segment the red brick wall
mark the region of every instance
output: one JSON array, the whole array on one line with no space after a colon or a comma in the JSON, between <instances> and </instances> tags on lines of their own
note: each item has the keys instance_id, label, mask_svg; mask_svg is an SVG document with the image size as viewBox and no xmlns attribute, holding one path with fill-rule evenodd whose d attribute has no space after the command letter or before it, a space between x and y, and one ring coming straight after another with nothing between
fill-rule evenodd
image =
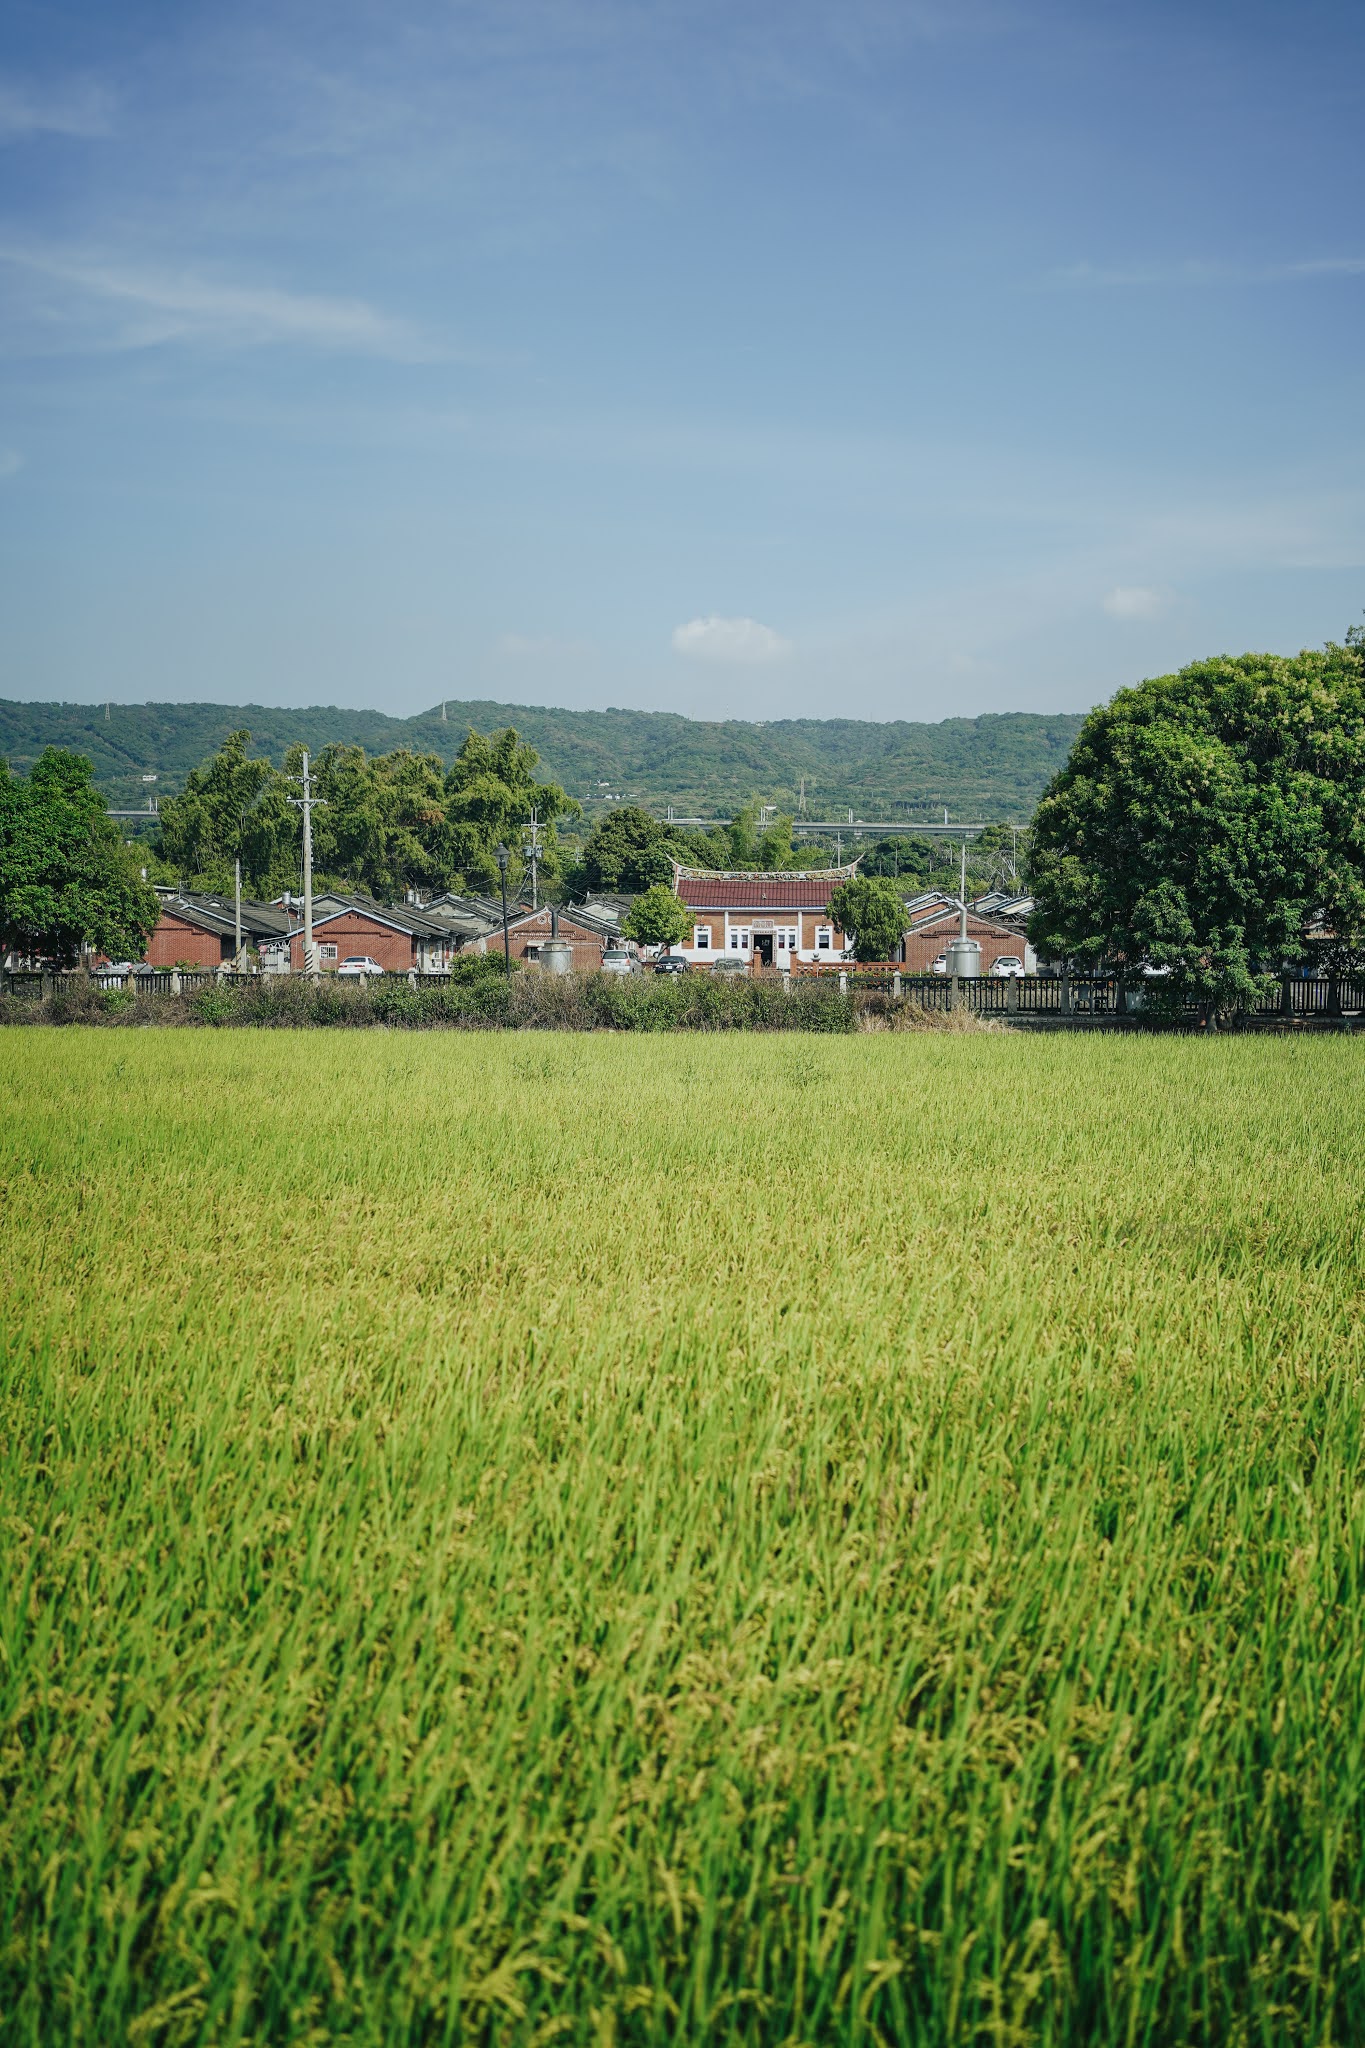
<instances>
[{"instance_id":1,"label":"red brick wall","mask_svg":"<svg viewBox=\"0 0 1365 2048\"><path fill-rule=\"evenodd\" d=\"M367 955L388 972L406 973L417 964L416 942L412 935L381 924L358 911L346 911L314 926L315 943L337 945L337 958L326 962L328 971L349 957ZM304 966L302 933L291 938L291 967L300 973Z\"/></svg>"},{"instance_id":2,"label":"red brick wall","mask_svg":"<svg viewBox=\"0 0 1365 2048\"><path fill-rule=\"evenodd\" d=\"M199 968L216 969L224 958L231 956L232 941L230 936L225 943L219 935L207 932L163 908L156 926L148 941L146 955L147 963L154 968L171 969L179 961L191 961Z\"/></svg>"},{"instance_id":3,"label":"red brick wall","mask_svg":"<svg viewBox=\"0 0 1365 2048\"><path fill-rule=\"evenodd\" d=\"M561 915L558 926L558 937L572 946L572 965L575 972L592 971L601 967L602 943L600 938ZM513 959L525 959L528 946L538 949L551 935L551 918L548 910L519 921L515 928L509 930L509 946ZM488 935L487 948L490 953L501 953L503 944L501 928Z\"/></svg>"},{"instance_id":4,"label":"red brick wall","mask_svg":"<svg viewBox=\"0 0 1365 2048\"><path fill-rule=\"evenodd\" d=\"M906 938L904 971L909 974L928 973L935 958L946 949L958 935L958 919L954 917L928 931L909 934ZM997 958L1007 954L1025 959L1025 941L1021 935L995 928L968 915L968 935L980 945L982 971L987 973Z\"/></svg>"}]
</instances>

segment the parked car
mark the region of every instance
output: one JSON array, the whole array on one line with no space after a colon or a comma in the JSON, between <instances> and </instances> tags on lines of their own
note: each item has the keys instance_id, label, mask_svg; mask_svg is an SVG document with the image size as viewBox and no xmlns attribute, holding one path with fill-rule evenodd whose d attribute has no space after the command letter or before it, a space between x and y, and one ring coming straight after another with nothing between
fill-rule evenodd
<instances>
[{"instance_id":1,"label":"parked car","mask_svg":"<svg viewBox=\"0 0 1365 2048\"><path fill-rule=\"evenodd\" d=\"M660 957L654 964L654 973L659 974L682 974L689 971L689 962L681 955L669 953Z\"/></svg>"},{"instance_id":2,"label":"parked car","mask_svg":"<svg viewBox=\"0 0 1365 2048\"><path fill-rule=\"evenodd\" d=\"M632 955L623 948L609 947L602 953L601 970L605 973L621 975L629 975L637 971L637 964Z\"/></svg>"},{"instance_id":3,"label":"parked car","mask_svg":"<svg viewBox=\"0 0 1365 2048\"><path fill-rule=\"evenodd\" d=\"M749 962L745 956L737 954L723 954L712 963L710 971L714 974L747 974L749 970Z\"/></svg>"},{"instance_id":4,"label":"parked car","mask_svg":"<svg viewBox=\"0 0 1365 2048\"><path fill-rule=\"evenodd\" d=\"M932 974L945 975L947 971L947 957L946 950L937 956L932 962L929 970Z\"/></svg>"},{"instance_id":5,"label":"parked car","mask_svg":"<svg viewBox=\"0 0 1365 2048\"><path fill-rule=\"evenodd\" d=\"M1022 957L1011 954L997 956L989 971L991 976L999 978L1023 978L1025 971Z\"/></svg>"},{"instance_id":6,"label":"parked car","mask_svg":"<svg viewBox=\"0 0 1365 2048\"><path fill-rule=\"evenodd\" d=\"M364 978L382 976L385 971L371 956L349 956L340 962L336 970L338 977L362 979Z\"/></svg>"}]
</instances>

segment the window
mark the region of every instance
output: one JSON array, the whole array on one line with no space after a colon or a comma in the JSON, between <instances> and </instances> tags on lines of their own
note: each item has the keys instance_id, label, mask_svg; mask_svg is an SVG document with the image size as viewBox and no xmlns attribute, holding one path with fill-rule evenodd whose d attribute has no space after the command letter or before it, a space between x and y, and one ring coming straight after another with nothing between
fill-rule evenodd
<instances>
[{"instance_id":1,"label":"window","mask_svg":"<svg viewBox=\"0 0 1365 2048\"><path fill-rule=\"evenodd\" d=\"M732 927L730 934L730 944L732 949L748 953L750 946L750 930L745 928Z\"/></svg>"},{"instance_id":2,"label":"window","mask_svg":"<svg viewBox=\"0 0 1365 2048\"><path fill-rule=\"evenodd\" d=\"M538 961L540 954L540 946L537 944L532 944L528 943L525 948L525 957L528 962L534 962Z\"/></svg>"},{"instance_id":3,"label":"window","mask_svg":"<svg viewBox=\"0 0 1365 2048\"><path fill-rule=\"evenodd\" d=\"M338 944L323 942L319 948L320 960L324 962L330 961L335 962L338 957Z\"/></svg>"},{"instance_id":4,"label":"window","mask_svg":"<svg viewBox=\"0 0 1365 2048\"><path fill-rule=\"evenodd\" d=\"M711 930L709 926L699 925L694 928L694 948L699 951L711 950Z\"/></svg>"},{"instance_id":5,"label":"window","mask_svg":"<svg viewBox=\"0 0 1365 2048\"><path fill-rule=\"evenodd\" d=\"M778 951L791 951L797 949L799 937L797 930L790 928L778 928L776 935L776 943Z\"/></svg>"},{"instance_id":6,"label":"window","mask_svg":"<svg viewBox=\"0 0 1365 2048\"><path fill-rule=\"evenodd\" d=\"M831 951L833 947L833 927L827 926L817 926L815 935L817 951Z\"/></svg>"}]
</instances>

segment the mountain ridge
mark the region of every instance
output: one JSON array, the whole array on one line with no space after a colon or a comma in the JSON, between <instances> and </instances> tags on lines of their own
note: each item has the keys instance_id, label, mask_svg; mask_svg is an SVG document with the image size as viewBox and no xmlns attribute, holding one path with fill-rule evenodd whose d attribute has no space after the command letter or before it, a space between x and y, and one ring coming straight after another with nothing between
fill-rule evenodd
<instances>
[{"instance_id":1,"label":"mountain ridge","mask_svg":"<svg viewBox=\"0 0 1365 2048\"><path fill-rule=\"evenodd\" d=\"M170 794L234 729L248 728L255 748L278 762L289 745L360 744L370 753L406 746L450 761L470 728L485 732L511 724L541 754L543 770L591 809L611 797L709 815L756 796L790 809L804 801L806 814L829 816L849 808L866 817L940 817L942 808L983 821L1024 820L1049 780L1064 763L1085 714L1012 712L930 722L844 719L693 720L676 713L609 708L598 712L455 698L408 718L335 706L287 708L195 702L93 705L0 699L0 752L17 772L26 772L46 744L74 748L92 760L98 784L114 802L140 803L149 793Z\"/></svg>"}]
</instances>

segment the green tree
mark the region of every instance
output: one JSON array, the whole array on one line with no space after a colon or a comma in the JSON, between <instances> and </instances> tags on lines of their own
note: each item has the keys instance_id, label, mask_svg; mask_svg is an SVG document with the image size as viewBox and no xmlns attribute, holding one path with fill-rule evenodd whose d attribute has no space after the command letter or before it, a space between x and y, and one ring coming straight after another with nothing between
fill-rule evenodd
<instances>
[{"instance_id":1,"label":"green tree","mask_svg":"<svg viewBox=\"0 0 1365 2048\"><path fill-rule=\"evenodd\" d=\"M837 927L852 938L855 958L861 963L889 960L897 952L906 930L906 914L904 901L892 882L884 878L855 875L833 891L829 903L829 915Z\"/></svg>"},{"instance_id":2,"label":"green tree","mask_svg":"<svg viewBox=\"0 0 1365 2048\"><path fill-rule=\"evenodd\" d=\"M25 779L12 776L6 763L0 760L0 947L70 963L85 945L112 957L140 957L160 912L155 892L140 879L135 858L107 817L103 799L92 786L92 764L79 754L48 748Z\"/></svg>"},{"instance_id":3,"label":"green tree","mask_svg":"<svg viewBox=\"0 0 1365 2048\"><path fill-rule=\"evenodd\" d=\"M443 766L437 755L419 755L405 749L369 758L362 747L337 744L325 747L316 762L318 793L325 803L315 815L314 856L317 871L346 887L383 899L401 895L409 888L440 888L450 879L446 838L447 808ZM292 750L288 764L297 771L297 750Z\"/></svg>"},{"instance_id":4,"label":"green tree","mask_svg":"<svg viewBox=\"0 0 1365 2048\"><path fill-rule=\"evenodd\" d=\"M1253 654L1207 660L1124 691L1086 719L1068 762L1039 803L1028 866L1036 903L1029 934L1039 951L1085 964L1150 962L1171 969L1172 985L1231 1009L1257 994L1260 972L1304 957L1310 929L1319 920L1339 943L1355 943L1365 925L1365 671L1355 648L1333 647L1288 658Z\"/></svg>"},{"instance_id":5,"label":"green tree","mask_svg":"<svg viewBox=\"0 0 1365 2048\"><path fill-rule=\"evenodd\" d=\"M662 823L638 806L626 804L607 812L593 827L584 844L581 864L583 882L589 889L634 893L672 884L674 858L687 859Z\"/></svg>"},{"instance_id":6,"label":"green tree","mask_svg":"<svg viewBox=\"0 0 1365 2048\"><path fill-rule=\"evenodd\" d=\"M934 864L935 849L931 840L906 834L887 836L877 841L862 854L859 872L870 878L880 877L895 880L903 887L924 887Z\"/></svg>"},{"instance_id":7,"label":"green tree","mask_svg":"<svg viewBox=\"0 0 1365 2048\"><path fill-rule=\"evenodd\" d=\"M248 756L249 730L234 731L215 755L189 773L183 793L164 799L160 807L157 853L186 886L196 883L217 891L232 888L234 861L240 856L246 888L253 893L270 893L292 881L297 869L299 828L286 781L268 760Z\"/></svg>"},{"instance_id":8,"label":"green tree","mask_svg":"<svg viewBox=\"0 0 1365 2048\"><path fill-rule=\"evenodd\" d=\"M536 781L539 755L510 728L485 737L471 730L454 761L445 781L446 811L444 850L447 868L467 887L496 892L500 880L494 852L499 843L505 843L513 857L509 870L509 887L519 886L524 869L520 851L533 807L543 828L539 873L541 885L548 898L562 886L562 863L556 832L556 819L580 815L580 807L558 784Z\"/></svg>"},{"instance_id":9,"label":"green tree","mask_svg":"<svg viewBox=\"0 0 1365 2048\"><path fill-rule=\"evenodd\" d=\"M665 885L656 884L647 888L636 900L622 925L624 933L644 946L669 948L682 941L691 924L690 913L674 892Z\"/></svg>"}]
</instances>

